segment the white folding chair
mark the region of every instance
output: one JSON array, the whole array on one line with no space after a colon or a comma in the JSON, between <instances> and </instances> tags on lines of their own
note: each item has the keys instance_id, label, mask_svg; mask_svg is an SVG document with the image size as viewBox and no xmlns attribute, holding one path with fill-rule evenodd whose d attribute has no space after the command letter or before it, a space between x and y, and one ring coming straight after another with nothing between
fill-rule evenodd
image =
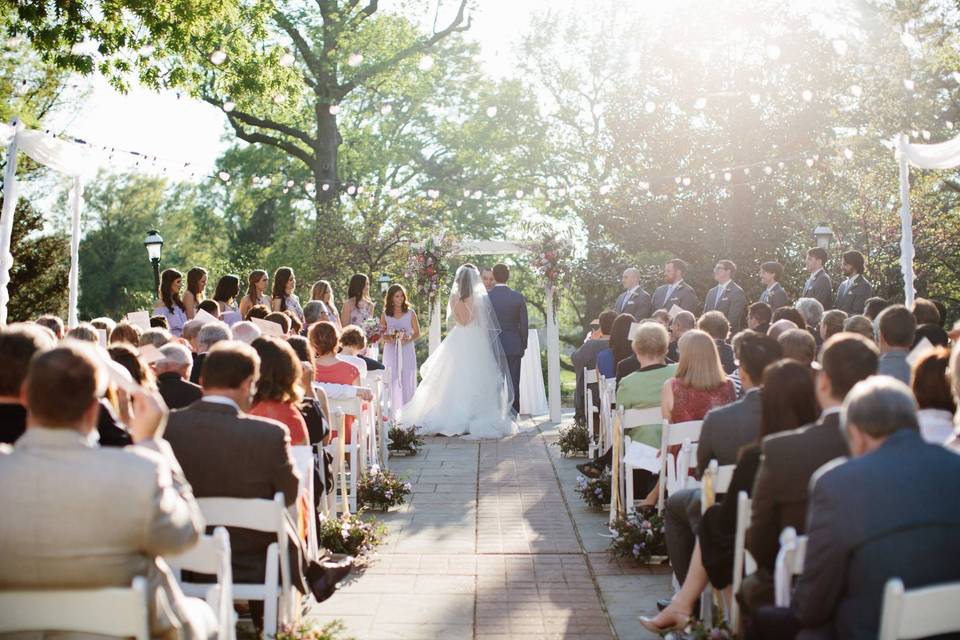
<instances>
[{"instance_id":1,"label":"white folding chair","mask_svg":"<svg viewBox=\"0 0 960 640\"><path fill-rule=\"evenodd\" d=\"M662 424L663 420L660 407L652 407L643 409L631 409L624 411L622 426L624 431L641 426L657 424ZM623 465L624 491L626 498L625 505L627 512L635 511L636 496L634 495L633 474L635 467L623 461L628 458L631 447L640 446L641 443L634 443L629 436L624 436L624 458L619 462Z\"/></svg>"},{"instance_id":2,"label":"white folding chair","mask_svg":"<svg viewBox=\"0 0 960 640\"><path fill-rule=\"evenodd\" d=\"M739 491L737 498L737 514L735 535L734 562L732 584L732 593L735 594L739 591L744 575L753 573L757 570L757 566L751 555L745 548L745 541L746 531L749 525L751 517L751 500L745 491ZM739 633L739 606L735 596L733 596L729 605L729 615L730 627L735 633Z\"/></svg>"},{"instance_id":3,"label":"white folding chair","mask_svg":"<svg viewBox=\"0 0 960 640\"><path fill-rule=\"evenodd\" d=\"M300 476L300 495L306 495L307 503L307 548L310 560L315 560L320 557L318 539L315 499L314 472L316 462L313 446L295 446L291 448ZM290 507L291 514L295 521L297 517L297 502Z\"/></svg>"},{"instance_id":4,"label":"white folding chair","mask_svg":"<svg viewBox=\"0 0 960 640\"><path fill-rule=\"evenodd\" d=\"M388 469L387 431L388 427L384 423L385 409L384 405L385 387L384 383L386 370L368 371L368 384L374 392L374 399L371 405L374 425L370 446L377 450L377 461L384 470ZM372 456L370 460L376 460Z\"/></svg>"},{"instance_id":5,"label":"white folding chair","mask_svg":"<svg viewBox=\"0 0 960 640\"><path fill-rule=\"evenodd\" d=\"M213 535L202 535L197 544L186 552L173 556L166 556L165 559L176 575L180 586L185 595L204 599L217 614L219 631L218 636L219 640L235 640L236 615L233 608L233 586L230 543L227 529L221 526L215 529ZM182 577L183 570L216 576L217 580L216 584L187 582Z\"/></svg>"},{"instance_id":6,"label":"white folding chair","mask_svg":"<svg viewBox=\"0 0 960 640\"><path fill-rule=\"evenodd\" d=\"M292 620L293 598L292 594L288 535L297 535L288 524L288 518L283 493L277 492L272 500L211 497L197 499L207 525L234 527L277 534L277 542L269 545L266 551L266 569L263 583L233 583L233 596L234 600L262 600L264 604L264 637L268 638L275 635L279 625Z\"/></svg>"},{"instance_id":7,"label":"white folding chair","mask_svg":"<svg viewBox=\"0 0 960 640\"><path fill-rule=\"evenodd\" d=\"M712 459L703 473L701 488L701 516L711 506L715 504L717 494L726 494L736 465L720 465L716 459ZM714 596L712 586L708 583L705 588L701 600L701 620L712 620L711 615Z\"/></svg>"},{"instance_id":8,"label":"white folding chair","mask_svg":"<svg viewBox=\"0 0 960 640\"><path fill-rule=\"evenodd\" d=\"M589 457L593 458L597 457L600 444L600 439L599 426L594 423L594 413L596 409L591 391L589 385L599 383L598 373L596 369L584 369L583 378L584 407L585 413L585 422L590 443Z\"/></svg>"},{"instance_id":9,"label":"white folding chair","mask_svg":"<svg viewBox=\"0 0 960 640\"><path fill-rule=\"evenodd\" d=\"M598 383L599 391L599 414L600 418L599 425L599 435L598 450L602 452L611 446L612 441L613 417L613 412L615 404L615 379L608 379L600 374Z\"/></svg>"},{"instance_id":10,"label":"white folding chair","mask_svg":"<svg viewBox=\"0 0 960 640\"><path fill-rule=\"evenodd\" d=\"M878 640L910 640L960 631L960 609L957 605L960 600L960 581L906 590L901 578L892 578L887 581L884 592Z\"/></svg>"},{"instance_id":11,"label":"white folding chair","mask_svg":"<svg viewBox=\"0 0 960 640\"><path fill-rule=\"evenodd\" d=\"M148 585L145 577L135 577L130 588L113 587L89 589L40 590L10 590L0 591L0 633L55 630L115 636L140 640L149 640Z\"/></svg>"},{"instance_id":12,"label":"white folding chair","mask_svg":"<svg viewBox=\"0 0 960 640\"><path fill-rule=\"evenodd\" d=\"M348 510L351 514L357 512L357 483L364 467L362 452L364 447L365 429L360 419L363 413L361 399L355 398L329 398L328 402L338 428L338 436L331 444L334 449L334 471L335 482L341 485L335 493L346 496L347 505L341 505L340 512ZM354 416L351 441L348 446L345 442L345 416ZM349 459L349 481L347 477L345 463Z\"/></svg>"},{"instance_id":13,"label":"white folding chair","mask_svg":"<svg viewBox=\"0 0 960 640\"><path fill-rule=\"evenodd\" d=\"M793 577L802 574L803 569L807 537L798 535L794 527L785 527L780 536L780 547L775 562L774 580L775 594L775 605L779 607L790 607Z\"/></svg>"},{"instance_id":14,"label":"white folding chair","mask_svg":"<svg viewBox=\"0 0 960 640\"><path fill-rule=\"evenodd\" d=\"M670 448L678 445L683 446L686 441L693 443L698 441L702 425L702 420L674 423L670 423L664 420L662 432L660 452L661 466L658 501L658 512L663 513L665 494L667 490L667 484L672 482L676 487L679 483L679 473L676 467L677 461L672 453L668 453ZM686 483L685 477L682 482Z\"/></svg>"}]
</instances>

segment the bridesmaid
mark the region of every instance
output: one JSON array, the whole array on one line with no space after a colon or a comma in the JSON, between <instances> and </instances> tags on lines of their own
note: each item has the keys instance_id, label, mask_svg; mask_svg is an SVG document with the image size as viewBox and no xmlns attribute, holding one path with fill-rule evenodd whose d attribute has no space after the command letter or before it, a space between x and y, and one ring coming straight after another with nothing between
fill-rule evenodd
<instances>
[{"instance_id":1,"label":"bridesmaid","mask_svg":"<svg viewBox=\"0 0 960 640\"><path fill-rule=\"evenodd\" d=\"M267 271L260 270L253 270L248 277L248 286L247 291L240 303L239 308L240 315L245 318L250 309L257 305L264 305L269 309L271 305L270 298L266 292L269 282Z\"/></svg>"},{"instance_id":2,"label":"bridesmaid","mask_svg":"<svg viewBox=\"0 0 960 640\"><path fill-rule=\"evenodd\" d=\"M374 315L374 304L369 296L370 282L367 276L363 274L354 274L349 282L348 297L342 309L340 319L342 323L356 325L363 328L363 323Z\"/></svg>"},{"instance_id":3,"label":"bridesmaid","mask_svg":"<svg viewBox=\"0 0 960 640\"><path fill-rule=\"evenodd\" d=\"M295 275L292 269L288 267L280 267L275 271L272 295L272 311L279 312L289 311L298 319L302 326L305 322L303 311L299 299L295 293L296 283Z\"/></svg>"},{"instance_id":4,"label":"bridesmaid","mask_svg":"<svg viewBox=\"0 0 960 640\"><path fill-rule=\"evenodd\" d=\"M402 285L394 284L387 291L384 302L384 312L381 317L381 329L384 345L383 364L390 369L390 379L389 384L392 409L395 412L405 405L413 396L416 389L417 361L414 343L421 335L418 319L414 310L409 306L406 292Z\"/></svg>"},{"instance_id":5,"label":"bridesmaid","mask_svg":"<svg viewBox=\"0 0 960 640\"><path fill-rule=\"evenodd\" d=\"M172 335L180 338L183 326L188 320L185 307L179 295L182 287L183 274L175 269L169 268L162 272L157 304L153 314L163 316L167 321L168 328Z\"/></svg>"},{"instance_id":6,"label":"bridesmaid","mask_svg":"<svg viewBox=\"0 0 960 640\"><path fill-rule=\"evenodd\" d=\"M200 267L193 267L187 273L187 290L182 297L183 305L186 311L187 319L193 319L199 307L200 302L204 301L205 293L205 289L208 278L206 270Z\"/></svg>"},{"instance_id":7,"label":"bridesmaid","mask_svg":"<svg viewBox=\"0 0 960 640\"><path fill-rule=\"evenodd\" d=\"M311 300L321 302L324 307L324 316L321 320L330 322L336 326L338 330L342 330L342 324L335 308L335 303L331 286L329 282L325 280L320 280L313 284L311 295Z\"/></svg>"}]
</instances>

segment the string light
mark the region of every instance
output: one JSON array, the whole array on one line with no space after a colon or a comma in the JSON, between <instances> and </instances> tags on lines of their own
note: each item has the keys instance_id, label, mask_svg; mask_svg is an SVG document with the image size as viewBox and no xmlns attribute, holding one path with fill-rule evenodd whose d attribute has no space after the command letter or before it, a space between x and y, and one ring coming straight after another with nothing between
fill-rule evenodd
<instances>
[{"instance_id":1,"label":"string light","mask_svg":"<svg viewBox=\"0 0 960 640\"><path fill-rule=\"evenodd\" d=\"M339 105L329 105L329 112L331 115L335 115L339 113Z\"/></svg>"},{"instance_id":2,"label":"string light","mask_svg":"<svg viewBox=\"0 0 960 640\"><path fill-rule=\"evenodd\" d=\"M218 176L222 181L227 182L229 181L231 177L229 173L225 171L219 171Z\"/></svg>"},{"instance_id":3,"label":"string light","mask_svg":"<svg viewBox=\"0 0 960 640\"><path fill-rule=\"evenodd\" d=\"M848 49L848 44L845 40L841 39L835 39L832 43L833 48L837 55L843 56L847 53Z\"/></svg>"},{"instance_id":4,"label":"string light","mask_svg":"<svg viewBox=\"0 0 960 640\"><path fill-rule=\"evenodd\" d=\"M758 106L760 102L761 98L759 94L751 94L750 97L751 104L754 106Z\"/></svg>"},{"instance_id":5,"label":"string light","mask_svg":"<svg viewBox=\"0 0 960 640\"><path fill-rule=\"evenodd\" d=\"M515 196L518 200L519 199L523 198L524 194L524 191L519 189L515 192Z\"/></svg>"},{"instance_id":6,"label":"string light","mask_svg":"<svg viewBox=\"0 0 960 640\"><path fill-rule=\"evenodd\" d=\"M233 101L228 98L227 100L223 102L222 107L223 111L227 113L231 112L235 109L236 105Z\"/></svg>"},{"instance_id":7,"label":"string light","mask_svg":"<svg viewBox=\"0 0 960 640\"><path fill-rule=\"evenodd\" d=\"M778 60L781 54L781 50L779 46L775 44L770 44L766 46L766 56L772 60Z\"/></svg>"},{"instance_id":8,"label":"string light","mask_svg":"<svg viewBox=\"0 0 960 640\"><path fill-rule=\"evenodd\" d=\"M684 177L682 181L683 186L690 186L692 182L691 178L687 177Z\"/></svg>"},{"instance_id":9,"label":"string light","mask_svg":"<svg viewBox=\"0 0 960 640\"><path fill-rule=\"evenodd\" d=\"M849 88L849 92L855 97L860 97L863 92L862 88L858 85L854 84Z\"/></svg>"},{"instance_id":10,"label":"string light","mask_svg":"<svg viewBox=\"0 0 960 640\"><path fill-rule=\"evenodd\" d=\"M294 64L295 60L293 53L288 50L286 50L279 59L279 63L281 67L290 67Z\"/></svg>"},{"instance_id":11,"label":"string light","mask_svg":"<svg viewBox=\"0 0 960 640\"><path fill-rule=\"evenodd\" d=\"M274 96L274 102L279 105L281 105L285 103L287 99L287 98L286 94L281 93Z\"/></svg>"},{"instance_id":12,"label":"string light","mask_svg":"<svg viewBox=\"0 0 960 640\"><path fill-rule=\"evenodd\" d=\"M697 99L694 105L695 109L703 109L705 108L707 103L706 99L701 97Z\"/></svg>"},{"instance_id":13,"label":"string light","mask_svg":"<svg viewBox=\"0 0 960 640\"><path fill-rule=\"evenodd\" d=\"M385 116L390 114L392 111L392 106L389 104L384 104L380 109L380 113Z\"/></svg>"},{"instance_id":14,"label":"string light","mask_svg":"<svg viewBox=\"0 0 960 640\"><path fill-rule=\"evenodd\" d=\"M732 179L732 173L728 171L729 172L724 172L723 176L725 181L729 183Z\"/></svg>"},{"instance_id":15,"label":"string light","mask_svg":"<svg viewBox=\"0 0 960 640\"><path fill-rule=\"evenodd\" d=\"M813 98L813 94L812 91L808 90L804 90L801 95L802 95L802 99L806 102L811 102Z\"/></svg>"},{"instance_id":16,"label":"string light","mask_svg":"<svg viewBox=\"0 0 960 640\"><path fill-rule=\"evenodd\" d=\"M910 79L904 79L903 82L904 87L909 91L913 91L915 87L915 83L914 80Z\"/></svg>"},{"instance_id":17,"label":"string light","mask_svg":"<svg viewBox=\"0 0 960 640\"><path fill-rule=\"evenodd\" d=\"M852 150L848 148L844 148L843 153L844 157L848 160L852 160L854 156L854 154Z\"/></svg>"},{"instance_id":18,"label":"string light","mask_svg":"<svg viewBox=\"0 0 960 640\"><path fill-rule=\"evenodd\" d=\"M498 112L498 110L496 106L491 106L486 109L486 115L491 118L496 116Z\"/></svg>"},{"instance_id":19,"label":"string light","mask_svg":"<svg viewBox=\"0 0 960 640\"><path fill-rule=\"evenodd\" d=\"M219 47L211 53L209 57L210 62L214 65L218 66L226 60L227 56L226 52Z\"/></svg>"},{"instance_id":20,"label":"string light","mask_svg":"<svg viewBox=\"0 0 960 640\"><path fill-rule=\"evenodd\" d=\"M656 109L656 105L655 102L651 101L647 101L644 106L646 113L650 114L654 113Z\"/></svg>"},{"instance_id":21,"label":"string light","mask_svg":"<svg viewBox=\"0 0 960 640\"><path fill-rule=\"evenodd\" d=\"M418 68L422 71L430 71L434 67L435 61L431 55L424 55L418 63Z\"/></svg>"},{"instance_id":22,"label":"string light","mask_svg":"<svg viewBox=\"0 0 960 640\"><path fill-rule=\"evenodd\" d=\"M353 67L357 67L363 62L363 58L362 54L358 53L352 53L348 58L347 62L348 66Z\"/></svg>"}]
</instances>

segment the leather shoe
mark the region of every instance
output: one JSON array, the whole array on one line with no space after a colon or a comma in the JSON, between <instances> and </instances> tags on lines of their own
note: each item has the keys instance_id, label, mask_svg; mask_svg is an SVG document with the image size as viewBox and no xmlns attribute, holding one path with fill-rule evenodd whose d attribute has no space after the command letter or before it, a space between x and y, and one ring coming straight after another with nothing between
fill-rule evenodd
<instances>
[{"instance_id":1,"label":"leather shoe","mask_svg":"<svg viewBox=\"0 0 960 640\"><path fill-rule=\"evenodd\" d=\"M305 574L312 593L317 602L322 602L331 597L336 590L339 582L343 580L352 570L354 563L354 557L348 557L339 562L328 562L312 563Z\"/></svg>"},{"instance_id":2,"label":"leather shoe","mask_svg":"<svg viewBox=\"0 0 960 640\"><path fill-rule=\"evenodd\" d=\"M586 462L576 465L576 468L586 477L594 479L599 478L602 474L602 469L599 468L591 462Z\"/></svg>"}]
</instances>

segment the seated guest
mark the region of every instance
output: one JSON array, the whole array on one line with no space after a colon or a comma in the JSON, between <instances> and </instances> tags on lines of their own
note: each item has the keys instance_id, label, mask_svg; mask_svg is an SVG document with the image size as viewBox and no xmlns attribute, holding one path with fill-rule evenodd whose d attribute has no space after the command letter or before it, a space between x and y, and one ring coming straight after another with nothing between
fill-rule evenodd
<instances>
[{"instance_id":1,"label":"seated guest","mask_svg":"<svg viewBox=\"0 0 960 640\"><path fill-rule=\"evenodd\" d=\"M308 327L318 321L329 321L327 319L328 315L324 304L318 300L312 300L303 305L304 321Z\"/></svg>"},{"instance_id":2,"label":"seated guest","mask_svg":"<svg viewBox=\"0 0 960 640\"><path fill-rule=\"evenodd\" d=\"M952 374L948 369L950 350L944 347L937 347L920 357L912 366L911 386L919 408L917 416L921 434L926 441L936 444L944 444L953 434L953 416L957 408L951 392L952 382Z\"/></svg>"},{"instance_id":3,"label":"seated guest","mask_svg":"<svg viewBox=\"0 0 960 640\"><path fill-rule=\"evenodd\" d=\"M855 315L847 318L844 322L843 331L858 334L874 342L875 338L873 324L869 318L863 315Z\"/></svg>"},{"instance_id":4,"label":"seated guest","mask_svg":"<svg viewBox=\"0 0 960 640\"><path fill-rule=\"evenodd\" d=\"M952 395L954 400L958 405L958 409L954 416L954 425L960 425L960 342L956 342L952 348L950 361L948 369L950 377ZM947 441L946 446L960 454L960 427L954 429L952 437Z\"/></svg>"},{"instance_id":5,"label":"seated guest","mask_svg":"<svg viewBox=\"0 0 960 640\"><path fill-rule=\"evenodd\" d=\"M574 351L571 355L571 360L576 373L575 396L575 412L578 417L585 417L584 396L584 370L596 368L596 355L609 347L609 339L613 324L617 316L617 312L606 310L600 314L598 321L598 328L588 335L583 345ZM597 400L597 395L594 391L595 404Z\"/></svg>"},{"instance_id":6,"label":"seated guest","mask_svg":"<svg viewBox=\"0 0 960 640\"><path fill-rule=\"evenodd\" d=\"M261 330L253 323L249 321L240 321L231 326L231 330L234 339L247 344L251 344L254 340L262 335Z\"/></svg>"},{"instance_id":7,"label":"seated guest","mask_svg":"<svg viewBox=\"0 0 960 640\"><path fill-rule=\"evenodd\" d=\"M807 366L811 365L816 357L817 347L814 338L809 332L802 329L790 329L779 336L777 340L781 347L783 353L783 357L796 360Z\"/></svg>"},{"instance_id":8,"label":"seated guest","mask_svg":"<svg viewBox=\"0 0 960 640\"><path fill-rule=\"evenodd\" d=\"M202 365L207 353L218 342L232 340L232 334L230 328L221 322L212 322L202 326L197 338L198 349L191 375L190 381L196 384L200 384L200 379L202 372Z\"/></svg>"},{"instance_id":9,"label":"seated guest","mask_svg":"<svg viewBox=\"0 0 960 640\"><path fill-rule=\"evenodd\" d=\"M283 312L287 316L290 323L290 328L289 335L301 335L303 324L301 320L289 309Z\"/></svg>"},{"instance_id":10,"label":"seated guest","mask_svg":"<svg viewBox=\"0 0 960 640\"><path fill-rule=\"evenodd\" d=\"M271 312L269 306L260 304L251 307L244 316L244 319L249 321L255 318L260 319L265 319Z\"/></svg>"},{"instance_id":11,"label":"seated guest","mask_svg":"<svg viewBox=\"0 0 960 640\"><path fill-rule=\"evenodd\" d=\"M283 493L287 506L294 504L298 495L299 477L291 449L290 436L286 428L276 421L248 415L252 392L259 379L259 357L252 347L233 341L223 341L212 347L203 364L203 399L187 408L170 413L165 434L197 497L271 498L278 492ZM266 565L266 548L277 541L277 534L230 528L230 536L234 582L242 583L263 583ZM330 596L336 583L349 572L349 565L341 568L311 563L308 568L302 540L297 536L291 536L293 585L303 594L310 589L319 602ZM262 620L263 604L259 601L250 601L255 624Z\"/></svg>"},{"instance_id":12,"label":"seated guest","mask_svg":"<svg viewBox=\"0 0 960 640\"><path fill-rule=\"evenodd\" d=\"M847 313L838 309L833 309L824 313L820 324L819 335L822 343L834 335L844 330L844 324L847 319Z\"/></svg>"},{"instance_id":13,"label":"seated guest","mask_svg":"<svg viewBox=\"0 0 960 640\"><path fill-rule=\"evenodd\" d=\"M950 343L950 339L948 334L944 328L937 324L927 323L918 326L915 332L914 341L911 348L920 343L923 339L927 339L933 346L949 347Z\"/></svg>"},{"instance_id":14,"label":"seated guest","mask_svg":"<svg viewBox=\"0 0 960 640\"><path fill-rule=\"evenodd\" d=\"M772 323L775 323L781 320L789 320L795 324L799 328L807 328L806 320L801 312L797 309L793 307L782 307L773 312Z\"/></svg>"},{"instance_id":15,"label":"seated guest","mask_svg":"<svg viewBox=\"0 0 960 640\"><path fill-rule=\"evenodd\" d=\"M339 333L335 326L327 322L318 322L311 326L308 337L316 355L315 372L315 382L330 383L360 387L360 371L356 366L338 359L337 354L339 343ZM345 442L349 443L351 439L351 431L353 416L347 416L345 423Z\"/></svg>"},{"instance_id":16,"label":"seated guest","mask_svg":"<svg viewBox=\"0 0 960 640\"><path fill-rule=\"evenodd\" d=\"M141 333L140 328L124 321L115 325L114 329L110 332L108 342L109 344L120 343L125 343L135 347L139 346L139 341Z\"/></svg>"},{"instance_id":17,"label":"seated guest","mask_svg":"<svg viewBox=\"0 0 960 640\"><path fill-rule=\"evenodd\" d=\"M725 316L720 311L710 311L703 314L698 321L697 327L711 336L714 340L724 372L730 375L736 368L735 360L732 347L726 341L730 330L730 326Z\"/></svg>"},{"instance_id":18,"label":"seated guest","mask_svg":"<svg viewBox=\"0 0 960 640\"><path fill-rule=\"evenodd\" d=\"M791 330L795 330L799 328L797 324L790 320L783 319L773 322L768 330L767 336L777 341L781 335Z\"/></svg>"},{"instance_id":19,"label":"seated guest","mask_svg":"<svg viewBox=\"0 0 960 640\"><path fill-rule=\"evenodd\" d=\"M108 337L112 331L116 326L116 322L108 317L99 317L89 321L96 329L103 330Z\"/></svg>"},{"instance_id":20,"label":"seated guest","mask_svg":"<svg viewBox=\"0 0 960 640\"><path fill-rule=\"evenodd\" d=\"M306 425L298 407L303 399L303 390L301 386L302 370L300 362L292 348L286 341L271 336L264 336L254 341L252 345L260 359L260 376L249 415L274 419L287 427L292 446L309 444Z\"/></svg>"},{"instance_id":21,"label":"seated guest","mask_svg":"<svg viewBox=\"0 0 960 640\"><path fill-rule=\"evenodd\" d=\"M933 301L923 298L915 298L912 310L917 325L930 324L940 326L941 322L940 312L936 305Z\"/></svg>"},{"instance_id":22,"label":"seated guest","mask_svg":"<svg viewBox=\"0 0 960 640\"><path fill-rule=\"evenodd\" d=\"M143 346L148 344L158 348L172 341L172 336L166 329L158 328L152 328L141 333L138 346Z\"/></svg>"},{"instance_id":23,"label":"seated guest","mask_svg":"<svg viewBox=\"0 0 960 640\"><path fill-rule=\"evenodd\" d=\"M200 399L203 393L199 386L189 381L193 363L191 352L181 344L172 343L165 345L159 349L164 358L154 364L154 369L157 375L157 384L159 391L169 409L178 409L186 407Z\"/></svg>"},{"instance_id":24,"label":"seated guest","mask_svg":"<svg viewBox=\"0 0 960 640\"><path fill-rule=\"evenodd\" d=\"M0 443L12 444L23 435L26 425L26 408L22 402L22 389L26 378L29 362L34 355L52 348L56 345L49 331L40 327L24 323L16 323L0 329L0 360L3 364L0 368Z\"/></svg>"},{"instance_id":25,"label":"seated guest","mask_svg":"<svg viewBox=\"0 0 960 640\"><path fill-rule=\"evenodd\" d=\"M773 312L771 306L765 302L755 302L748 309L748 328L762 334L766 334L770 326Z\"/></svg>"},{"instance_id":26,"label":"seated guest","mask_svg":"<svg viewBox=\"0 0 960 640\"><path fill-rule=\"evenodd\" d=\"M762 373L763 391L757 434L741 448L735 461L736 467L726 494L722 500L707 509L702 518L688 571L680 591L660 614L652 619L640 617L641 624L647 629L658 633L673 628L685 626L708 581L715 589L724 590L732 583L738 494L742 491L751 494L760 460L760 443L767 436L808 424L816 418L813 376L810 368L790 360L782 360L768 365ZM775 346L770 338L763 337L771 346Z\"/></svg>"},{"instance_id":27,"label":"seated guest","mask_svg":"<svg viewBox=\"0 0 960 640\"><path fill-rule=\"evenodd\" d=\"M181 338L187 342L189 347L193 352L195 354L199 352L199 343L196 341L200 330L205 324L202 320L197 319L193 319L184 324L181 334Z\"/></svg>"},{"instance_id":28,"label":"seated guest","mask_svg":"<svg viewBox=\"0 0 960 640\"><path fill-rule=\"evenodd\" d=\"M904 305L890 305L877 317L879 344L881 355L878 370L879 375L887 375L895 378L906 384L910 383L910 366L906 359L913 344L916 327L916 321L912 313Z\"/></svg>"},{"instance_id":29,"label":"seated guest","mask_svg":"<svg viewBox=\"0 0 960 640\"><path fill-rule=\"evenodd\" d=\"M183 285L183 274L175 269L167 269L162 272L157 304L154 312L155 316L161 316L167 320L167 328L173 336L180 337L183 326L193 315L193 308L188 312L187 307L180 296L181 289Z\"/></svg>"},{"instance_id":30,"label":"seated guest","mask_svg":"<svg viewBox=\"0 0 960 640\"><path fill-rule=\"evenodd\" d=\"M945 329L947 320L947 310L945 304L940 300L930 300L937 308L939 315L939 326Z\"/></svg>"},{"instance_id":31,"label":"seated guest","mask_svg":"<svg viewBox=\"0 0 960 640\"><path fill-rule=\"evenodd\" d=\"M100 406L98 397L106 381L90 345L66 344L37 355L30 363L24 396L29 410L28 427L15 448L0 457L0 484L17 490L0 493L0 510L4 515L0 529L0 589L129 587L134 577L147 576L149 587L150 630L153 637L208 638L216 634L216 618L205 602L185 597L160 556L184 552L196 543L203 527L202 515L177 463L158 435L166 413L157 395L143 390L134 395L130 428L137 445L123 449L99 448L89 437L96 428Z\"/></svg>"},{"instance_id":32,"label":"seated guest","mask_svg":"<svg viewBox=\"0 0 960 640\"><path fill-rule=\"evenodd\" d=\"M806 328L816 340L818 345L820 340L820 325L824 312L824 307L819 301L813 298L799 298L795 304L796 308L800 313L803 318L805 324L800 328Z\"/></svg>"},{"instance_id":33,"label":"seated guest","mask_svg":"<svg viewBox=\"0 0 960 640\"><path fill-rule=\"evenodd\" d=\"M301 411L307 427L310 444L315 444L319 443L328 444L333 436L327 427L329 412L328 400L324 389L313 386L315 363L315 355L308 339L302 336L291 336L286 339L300 361L302 370L301 379L301 384L304 390L304 399L301 405ZM334 488L327 483L328 491Z\"/></svg>"},{"instance_id":34,"label":"seated guest","mask_svg":"<svg viewBox=\"0 0 960 640\"><path fill-rule=\"evenodd\" d=\"M622 313L614 319L607 348L596 355L596 361L598 373L608 379L616 377L616 368L618 363L632 355L631 343L629 337L630 330L635 321L634 317L628 313Z\"/></svg>"},{"instance_id":35,"label":"seated guest","mask_svg":"<svg viewBox=\"0 0 960 640\"><path fill-rule=\"evenodd\" d=\"M795 587L790 610L760 611L757 627L759 637L792 638L801 630L802 637L875 638L879 630L885 586L890 578L900 578L907 590L960 580L960 557L955 550L960 531L960 518L954 490L960 480L960 457L939 446L925 443L918 432L914 401L907 387L894 379L878 377L858 383L846 398L844 432L854 459L825 466L815 474L808 514L809 525L803 571Z\"/></svg>"},{"instance_id":36,"label":"seated guest","mask_svg":"<svg viewBox=\"0 0 960 640\"><path fill-rule=\"evenodd\" d=\"M362 353L367 347L366 335L361 328L354 325L349 325L342 330L340 340L341 356L345 355L355 357L364 363L365 367L364 373L368 371L381 370L385 369L384 365L375 359L367 357ZM349 358L347 361L359 364Z\"/></svg>"},{"instance_id":37,"label":"seated guest","mask_svg":"<svg viewBox=\"0 0 960 640\"><path fill-rule=\"evenodd\" d=\"M198 310L202 310L209 314L215 318L220 320L220 309L219 305L216 301L209 299L205 299L198 304Z\"/></svg>"},{"instance_id":38,"label":"seated guest","mask_svg":"<svg viewBox=\"0 0 960 640\"><path fill-rule=\"evenodd\" d=\"M44 314L37 318L35 323L51 330L58 341L64 339L64 323L62 319L55 315L49 314Z\"/></svg>"},{"instance_id":39,"label":"seated guest","mask_svg":"<svg viewBox=\"0 0 960 640\"><path fill-rule=\"evenodd\" d=\"M291 319L287 314L280 312L271 312L263 318L264 320L275 323L280 325L283 335L290 335L291 331Z\"/></svg>"},{"instance_id":40,"label":"seated guest","mask_svg":"<svg viewBox=\"0 0 960 640\"><path fill-rule=\"evenodd\" d=\"M664 309L659 309L654 311L651 315L651 319L661 323L669 330L672 321L668 311Z\"/></svg>"},{"instance_id":41,"label":"seated guest","mask_svg":"<svg viewBox=\"0 0 960 640\"><path fill-rule=\"evenodd\" d=\"M667 355L668 360L675 363L679 361L678 343L680 339L686 332L696 328L696 319L692 312L687 311L683 311L676 314L669 324L668 329L670 336L670 342Z\"/></svg>"},{"instance_id":42,"label":"seated guest","mask_svg":"<svg viewBox=\"0 0 960 640\"><path fill-rule=\"evenodd\" d=\"M320 280L314 283L311 292L311 301L321 302L322 316L314 320L306 322L307 326L317 321L327 321L332 323L340 330L342 326L341 321L336 308L332 287L328 281L324 280ZM492 279L492 270L484 270L489 273Z\"/></svg>"},{"instance_id":43,"label":"seated guest","mask_svg":"<svg viewBox=\"0 0 960 640\"><path fill-rule=\"evenodd\" d=\"M158 328L169 332L170 324L167 320L167 318L161 315L155 315L150 317L149 324L151 328Z\"/></svg>"},{"instance_id":44,"label":"seated guest","mask_svg":"<svg viewBox=\"0 0 960 640\"><path fill-rule=\"evenodd\" d=\"M107 350L112 360L124 367L130 374L134 382L141 387L145 387L151 390L156 390L156 385L154 372L141 358L136 348L124 343L118 343L110 346Z\"/></svg>"},{"instance_id":45,"label":"seated guest","mask_svg":"<svg viewBox=\"0 0 960 640\"><path fill-rule=\"evenodd\" d=\"M823 412L817 422L802 428L768 437L763 441L761 459L752 496L751 522L746 534L746 549L753 555L759 571L744 578L741 597L751 609L773 601L773 572L781 531L788 526L794 527L800 535L806 533L806 514L809 479L820 466L835 458L847 455L848 449L840 430L840 417L843 400L854 384L876 373L879 356L876 346L861 336L842 332L826 342L820 356L821 369L815 383L817 401Z\"/></svg>"},{"instance_id":46,"label":"seated guest","mask_svg":"<svg viewBox=\"0 0 960 640\"><path fill-rule=\"evenodd\" d=\"M709 409L727 404L735 400L735 392L733 384L726 376L722 368L714 339L704 331L692 330L682 337L680 343L680 360L674 377L664 383L662 390L661 405L664 417L672 423L676 423L703 419Z\"/></svg>"},{"instance_id":47,"label":"seated guest","mask_svg":"<svg viewBox=\"0 0 960 640\"><path fill-rule=\"evenodd\" d=\"M789 298L786 292L780 283L783 277L784 269L782 265L777 262L771 261L761 264L761 279L765 289L761 295L760 302L767 304L772 312L782 307L787 307L790 303Z\"/></svg>"},{"instance_id":48,"label":"seated guest","mask_svg":"<svg viewBox=\"0 0 960 640\"><path fill-rule=\"evenodd\" d=\"M868 318L872 323L879 315L890 303L885 299L881 297L871 297L866 302L864 308L863 315Z\"/></svg>"},{"instance_id":49,"label":"seated guest","mask_svg":"<svg viewBox=\"0 0 960 640\"><path fill-rule=\"evenodd\" d=\"M67 331L65 338L68 338L95 344L100 344L99 334L97 329L90 323L82 322Z\"/></svg>"}]
</instances>

